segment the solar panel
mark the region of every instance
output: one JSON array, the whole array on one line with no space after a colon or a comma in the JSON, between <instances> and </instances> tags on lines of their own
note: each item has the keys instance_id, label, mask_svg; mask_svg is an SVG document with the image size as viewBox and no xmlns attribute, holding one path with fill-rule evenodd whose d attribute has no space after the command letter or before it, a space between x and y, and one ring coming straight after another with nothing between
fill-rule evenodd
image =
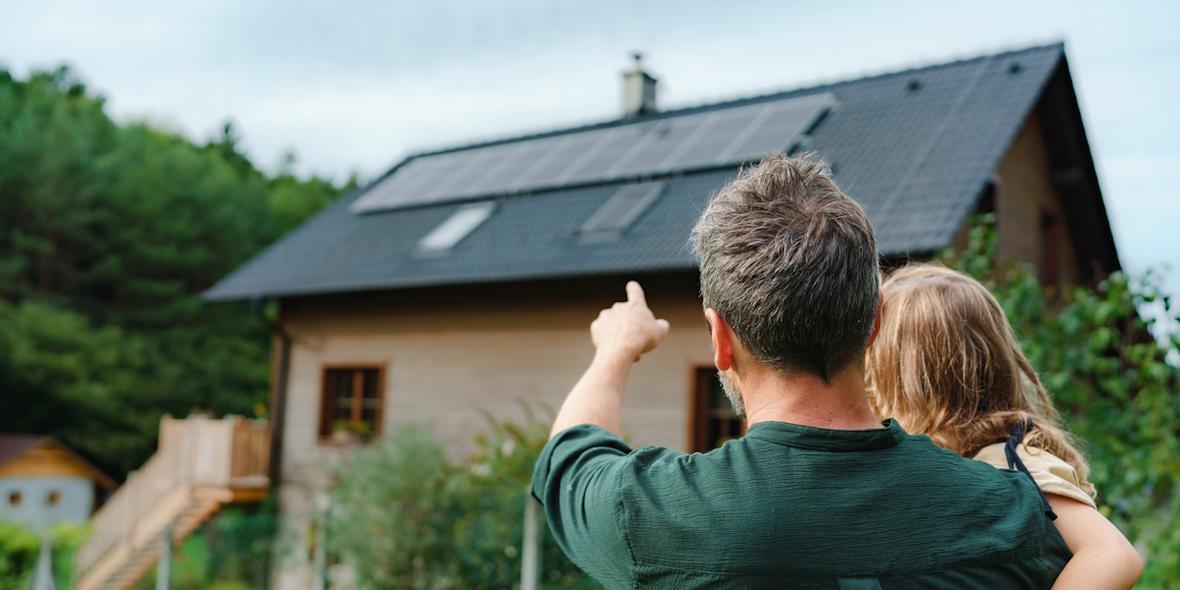
<instances>
[{"instance_id":1,"label":"solar panel","mask_svg":"<svg viewBox=\"0 0 1180 590\"><path fill-rule=\"evenodd\" d=\"M428 190L422 195L424 199L435 199L452 194L458 195L468 192L476 179L498 160L495 152L488 150L473 150L468 152L457 152L450 170L445 174Z\"/></svg>"},{"instance_id":2,"label":"solar panel","mask_svg":"<svg viewBox=\"0 0 1180 590\"><path fill-rule=\"evenodd\" d=\"M772 151L789 151L836 102L830 92L671 116L453 151L415 156L356 200L351 207L355 213L429 204L522 191L549 189L571 185L656 176L691 170L731 166L759 158Z\"/></svg>"},{"instance_id":3,"label":"solar panel","mask_svg":"<svg viewBox=\"0 0 1180 590\"><path fill-rule=\"evenodd\" d=\"M614 177L609 171L631 147L641 140L651 127L651 123L641 123L617 127L610 130L592 157L571 168L563 177L567 182L587 182Z\"/></svg>"},{"instance_id":4,"label":"solar panel","mask_svg":"<svg viewBox=\"0 0 1180 590\"><path fill-rule=\"evenodd\" d=\"M569 134L547 140L543 140L547 148L544 154L532 162L512 184L512 189L525 188L535 185L538 181L553 178L570 166L570 162L578 155L584 153L598 138L592 134Z\"/></svg>"},{"instance_id":5,"label":"solar panel","mask_svg":"<svg viewBox=\"0 0 1180 590\"><path fill-rule=\"evenodd\" d=\"M729 147L727 153L722 154L723 159L746 161L760 159L771 151L785 151L790 147L789 142L797 141L815 122L824 111L816 111L814 103L786 101L778 103L770 103L757 122L752 125L738 143Z\"/></svg>"},{"instance_id":6,"label":"solar panel","mask_svg":"<svg viewBox=\"0 0 1180 590\"><path fill-rule=\"evenodd\" d=\"M750 125L751 121L761 109L761 105L715 112L700 124L703 130L695 140L680 147L677 152L669 155L669 161L662 163L665 167L672 169L689 169L703 167L718 161L722 152L733 143L735 137Z\"/></svg>"},{"instance_id":7,"label":"solar panel","mask_svg":"<svg viewBox=\"0 0 1180 590\"><path fill-rule=\"evenodd\" d=\"M582 241L595 241L615 237L632 224L662 193L665 183L661 181L629 184L622 187L616 192L580 226L579 233Z\"/></svg>"},{"instance_id":8,"label":"solar panel","mask_svg":"<svg viewBox=\"0 0 1180 590\"><path fill-rule=\"evenodd\" d=\"M705 128L702 124L704 116L688 116L657 121L641 140L625 153L609 172L616 175L624 175L640 173L662 168L661 164L677 147L686 143L696 130Z\"/></svg>"}]
</instances>

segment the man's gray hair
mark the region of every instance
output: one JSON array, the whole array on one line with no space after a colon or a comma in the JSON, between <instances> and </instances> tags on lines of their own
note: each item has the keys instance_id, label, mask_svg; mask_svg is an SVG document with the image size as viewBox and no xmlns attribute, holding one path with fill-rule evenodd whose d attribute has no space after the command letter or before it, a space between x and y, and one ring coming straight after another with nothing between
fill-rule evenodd
<instances>
[{"instance_id":1,"label":"man's gray hair","mask_svg":"<svg viewBox=\"0 0 1180 590\"><path fill-rule=\"evenodd\" d=\"M850 363L862 361L879 302L880 273L875 234L863 209L838 188L823 163L810 154L797 157L774 155L747 169L713 196L693 230L692 243L700 265L700 282L704 304L715 309L728 323L743 346L757 360L786 374L812 373L827 381Z\"/></svg>"}]
</instances>

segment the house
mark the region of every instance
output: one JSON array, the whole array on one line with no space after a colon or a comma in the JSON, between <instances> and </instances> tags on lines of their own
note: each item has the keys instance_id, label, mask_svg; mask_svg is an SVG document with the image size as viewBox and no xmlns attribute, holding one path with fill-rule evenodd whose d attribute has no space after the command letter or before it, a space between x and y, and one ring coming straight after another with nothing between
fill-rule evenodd
<instances>
[{"instance_id":1,"label":"house","mask_svg":"<svg viewBox=\"0 0 1180 590\"><path fill-rule=\"evenodd\" d=\"M455 453L463 453L489 413L500 418L521 418L520 400L556 408L584 368L592 351L586 328L599 309L623 297L624 280L640 279L655 312L671 321L672 334L634 371L625 404L624 427L633 443L705 450L742 428L718 391L699 300L695 260L686 244L691 227L710 195L746 164L772 151L816 151L828 161L837 180L869 213L886 260L921 258L962 241L971 214L988 210L997 216L1000 258L1030 262L1048 284L1093 282L1120 267L1062 43L708 105L662 111L656 107L656 80L638 65L624 75L623 116L604 122L411 155L363 189L343 198L236 270L206 293L208 301L273 299L280 306L274 360L272 481L280 481L280 505L296 523L311 513L315 491L325 485L321 465L348 441L394 434L401 423L427 422Z\"/></svg>"},{"instance_id":2,"label":"house","mask_svg":"<svg viewBox=\"0 0 1180 590\"><path fill-rule=\"evenodd\" d=\"M116 483L100 470L59 442L47 436L20 434L0 434L0 519L20 524L38 532L45 531L60 523L85 523L102 498L116 487Z\"/></svg>"}]
</instances>

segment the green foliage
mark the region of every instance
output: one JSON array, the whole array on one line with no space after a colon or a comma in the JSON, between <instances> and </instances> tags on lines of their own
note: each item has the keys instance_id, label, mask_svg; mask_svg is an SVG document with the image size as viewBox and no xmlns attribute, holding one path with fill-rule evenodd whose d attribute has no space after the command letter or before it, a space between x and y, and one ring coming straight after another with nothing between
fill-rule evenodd
<instances>
[{"instance_id":1,"label":"green foliage","mask_svg":"<svg viewBox=\"0 0 1180 590\"><path fill-rule=\"evenodd\" d=\"M1140 588L1167 588L1180 566L1180 394L1180 371L1168 362L1169 355L1180 359L1180 343L1175 334L1180 317L1170 298L1161 292L1157 276L1150 274L1136 281L1116 272L1093 288L1071 287L1059 292L1041 286L1029 268L1019 265L996 267L994 218L985 217L971 232L965 252L943 254L942 261L981 280L1002 304L1028 357L1039 372L1065 422L1078 438L1092 465L1091 479L1100 492L1100 509L1147 554L1147 568ZM1153 329L1161 338L1152 338Z\"/></svg>"},{"instance_id":2,"label":"green foliage","mask_svg":"<svg viewBox=\"0 0 1180 590\"><path fill-rule=\"evenodd\" d=\"M0 69L0 300L5 321L0 323L0 383L6 395L0 413L0 431L30 431L57 436L118 476L141 464L152 451L159 417L165 413L182 416L194 411L250 415L265 398L269 338L267 322L245 304L203 306L199 294L239 264L337 196L340 189L321 179L300 180L286 171L272 177L258 170L237 149L238 138L231 124L214 140L204 146L142 123L117 124L106 115L102 98L93 96L67 68L33 73L23 82Z\"/></svg>"},{"instance_id":3,"label":"green foliage","mask_svg":"<svg viewBox=\"0 0 1180 590\"><path fill-rule=\"evenodd\" d=\"M151 453L154 425L136 419L138 410L160 393L160 386L143 378L152 368L145 365L146 343L111 326L96 328L82 315L32 300L26 300L14 305L0 300L0 389L5 392L0 401L0 430L22 430L39 425L58 424L66 428L56 432L65 443L99 457L134 457Z\"/></svg>"},{"instance_id":4,"label":"green foliage","mask_svg":"<svg viewBox=\"0 0 1180 590\"><path fill-rule=\"evenodd\" d=\"M453 574L448 558L452 552L448 531L455 504L448 485L456 469L449 464L441 448L425 430L408 426L399 430L398 435L371 447L360 449L350 456L345 467L336 473L338 480L332 490L332 516L327 533L330 550L356 564L356 575L363 588L426 588L445 587Z\"/></svg>"},{"instance_id":5,"label":"green foliage","mask_svg":"<svg viewBox=\"0 0 1180 590\"><path fill-rule=\"evenodd\" d=\"M0 590L24 590L30 586L40 551L40 541L38 535L20 525L0 519ZM85 540L88 533L85 527L71 524L62 524L57 526L50 532L55 580L58 588L69 588L72 575L73 557L76 550Z\"/></svg>"},{"instance_id":6,"label":"green foliage","mask_svg":"<svg viewBox=\"0 0 1180 590\"><path fill-rule=\"evenodd\" d=\"M174 590L203 590L214 588L233 590L240 588L267 588L268 572L276 530L277 516L274 500L270 499L260 505L232 507L221 512L189 537L175 550L170 588ZM135 585L138 590L152 590L155 586L155 576L152 570Z\"/></svg>"},{"instance_id":7,"label":"green foliage","mask_svg":"<svg viewBox=\"0 0 1180 590\"><path fill-rule=\"evenodd\" d=\"M5 521L0 521L0 590L13 590L25 588L28 584L37 560L39 548L39 540L34 533L18 525Z\"/></svg>"},{"instance_id":8,"label":"green foliage","mask_svg":"<svg viewBox=\"0 0 1180 590\"><path fill-rule=\"evenodd\" d=\"M524 509L533 465L548 436L548 426L532 418L522 426L504 422L491 422L489 432L476 436L476 450L465 462L449 462L441 447L428 431L418 427L399 428L397 436L353 453L336 469L327 539L330 551L351 565L363 588L513 588L519 586ZM545 535L542 557L545 588L566 589L598 587L569 562L551 537Z\"/></svg>"}]
</instances>

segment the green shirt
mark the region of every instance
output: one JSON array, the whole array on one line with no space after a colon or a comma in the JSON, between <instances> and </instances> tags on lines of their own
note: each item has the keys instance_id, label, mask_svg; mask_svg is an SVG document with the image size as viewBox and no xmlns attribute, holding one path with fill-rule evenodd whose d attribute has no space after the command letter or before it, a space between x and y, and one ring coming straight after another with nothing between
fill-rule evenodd
<instances>
[{"instance_id":1,"label":"green shirt","mask_svg":"<svg viewBox=\"0 0 1180 590\"><path fill-rule=\"evenodd\" d=\"M596 426L580 425L559 433L544 448L535 467L532 492L542 504L556 541L578 566L609 588L822 588L826 589L925 588L1049 588L1070 556L1062 538L1047 519L1035 485L1022 474L964 458L934 445L928 437L908 435L896 422L888 421L885 428L859 431L826 430L778 422L755 423L746 435L711 452L688 454L654 446L633 450L617 437Z\"/></svg>"}]
</instances>

